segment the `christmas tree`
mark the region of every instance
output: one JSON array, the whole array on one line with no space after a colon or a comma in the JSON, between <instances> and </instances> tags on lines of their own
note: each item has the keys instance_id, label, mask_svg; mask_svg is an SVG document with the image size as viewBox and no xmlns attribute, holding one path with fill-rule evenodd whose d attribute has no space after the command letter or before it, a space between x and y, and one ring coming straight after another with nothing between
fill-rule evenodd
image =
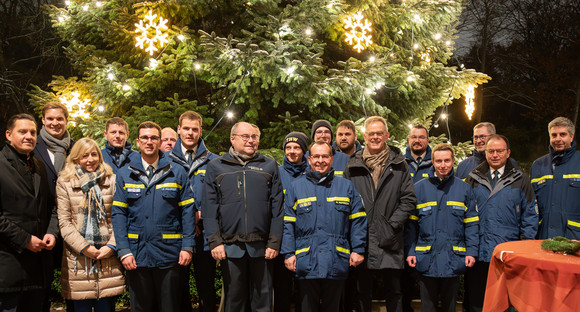
<instances>
[{"instance_id":1,"label":"christmas tree","mask_svg":"<svg viewBox=\"0 0 580 312\"><path fill-rule=\"evenodd\" d=\"M309 126L315 119L327 119L334 123L343 119L359 120L372 114L387 117L391 134L400 139L406 135L408 123L428 120L438 107L445 106L490 78L483 74L452 64L455 24L463 8L460 0L393 0L389 1L291 0L177 0L155 1L105 0L67 0L62 7L47 7L54 26L63 41L67 57L78 73L77 77L55 76L47 91L37 87L31 94L33 104L38 108L51 99L68 104L76 126L71 127L74 136L102 136L103 120L112 116L123 116L133 127L143 120L154 120L162 126L176 127L178 115L191 108L204 116L204 136L213 131L209 139L217 151L228 145L229 130L233 121L242 120L256 123L262 130L261 147L278 147L283 136L291 131L309 131Z\"/></svg>"}]
</instances>

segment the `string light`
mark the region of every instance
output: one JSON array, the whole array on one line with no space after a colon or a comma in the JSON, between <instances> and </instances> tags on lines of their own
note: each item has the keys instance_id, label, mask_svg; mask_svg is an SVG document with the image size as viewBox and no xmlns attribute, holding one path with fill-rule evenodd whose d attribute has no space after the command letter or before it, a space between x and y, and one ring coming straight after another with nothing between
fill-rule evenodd
<instances>
[{"instance_id":1,"label":"string light","mask_svg":"<svg viewBox=\"0 0 580 312\"><path fill-rule=\"evenodd\" d=\"M311 28L306 28L305 31L305 35L307 36L311 36L313 32Z\"/></svg>"},{"instance_id":2,"label":"string light","mask_svg":"<svg viewBox=\"0 0 580 312\"><path fill-rule=\"evenodd\" d=\"M65 3L66 6L70 6L71 4L72 3L68 0L66 0Z\"/></svg>"},{"instance_id":3,"label":"string light","mask_svg":"<svg viewBox=\"0 0 580 312\"><path fill-rule=\"evenodd\" d=\"M370 34L372 30L371 28L372 24L365 18L360 11L355 14L351 16L344 20L345 25L344 26L345 29L351 29L345 33L346 37L344 41L353 46L353 50L354 48L359 53L367 47L372 44L372 35Z\"/></svg>"},{"instance_id":4,"label":"string light","mask_svg":"<svg viewBox=\"0 0 580 312\"><path fill-rule=\"evenodd\" d=\"M100 1L96 1L98 2L95 2L96 7L100 7L99 8L102 6L102 2Z\"/></svg>"},{"instance_id":5,"label":"string light","mask_svg":"<svg viewBox=\"0 0 580 312\"><path fill-rule=\"evenodd\" d=\"M409 123L408 126L410 129L413 129L413 125Z\"/></svg>"},{"instance_id":6,"label":"string light","mask_svg":"<svg viewBox=\"0 0 580 312\"><path fill-rule=\"evenodd\" d=\"M371 95L373 91L371 90L373 89L367 88L366 87L365 92L370 95L370 93Z\"/></svg>"},{"instance_id":7,"label":"string light","mask_svg":"<svg viewBox=\"0 0 580 312\"><path fill-rule=\"evenodd\" d=\"M294 72L296 68L293 66L291 66L285 69L285 73L289 76L293 73L294 73Z\"/></svg>"},{"instance_id":8,"label":"string light","mask_svg":"<svg viewBox=\"0 0 580 312\"><path fill-rule=\"evenodd\" d=\"M448 40L444 43L448 46L452 45L451 44L451 41Z\"/></svg>"},{"instance_id":9,"label":"string light","mask_svg":"<svg viewBox=\"0 0 580 312\"><path fill-rule=\"evenodd\" d=\"M88 11L89 7L88 5L83 5L82 8L84 11Z\"/></svg>"},{"instance_id":10,"label":"string light","mask_svg":"<svg viewBox=\"0 0 580 312\"><path fill-rule=\"evenodd\" d=\"M152 69L155 69L157 67L158 63L158 61L156 59L152 58L151 58L149 62L150 65L148 66Z\"/></svg>"},{"instance_id":11,"label":"string light","mask_svg":"<svg viewBox=\"0 0 580 312\"><path fill-rule=\"evenodd\" d=\"M230 119L234 117L234 116L233 112L229 111L226 113L226 117Z\"/></svg>"},{"instance_id":12,"label":"string light","mask_svg":"<svg viewBox=\"0 0 580 312\"><path fill-rule=\"evenodd\" d=\"M419 48L419 44L415 43L413 46L413 47L415 50Z\"/></svg>"},{"instance_id":13,"label":"string light","mask_svg":"<svg viewBox=\"0 0 580 312\"><path fill-rule=\"evenodd\" d=\"M131 88L128 84L124 84L122 87L122 90L125 91L130 91L131 89Z\"/></svg>"},{"instance_id":14,"label":"string light","mask_svg":"<svg viewBox=\"0 0 580 312\"><path fill-rule=\"evenodd\" d=\"M466 103L465 104L465 111L467 115L469 120L473 119L472 118L473 113L475 110L475 105L474 101L475 93L475 86L470 84L466 93L465 96Z\"/></svg>"},{"instance_id":15,"label":"string light","mask_svg":"<svg viewBox=\"0 0 580 312\"><path fill-rule=\"evenodd\" d=\"M168 30L167 24L168 20L155 14L154 15L151 9L144 19L139 20L139 23L135 23L137 36L135 46L143 49L146 45L145 51L151 55L159 49L155 45L162 47L169 42L168 35L165 31ZM148 22L144 22L144 20L148 20Z\"/></svg>"},{"instance_id":16,"label":"string light","mask_svg":"<svg viewBox=\"0 0 580 312\"><path fill-rule=\"evenodd\" d=\"M200 70L202 66L201 65L200 63L195 63L194 66L195 71L196 70Z\"/></svg>"},{"instance_id":17,"label":"string light","mask_svg":"<svg viewBox=\"0 0 580 312\"><path fill-rule=\"evenodd\" d=\"M112 80L116 79L115 78L115 75L111 72L110 71L107 75L107 79Z\"/></svg>"},{"instance_id":18,"label":"string light","mask_svg":"<svg viewBox=\"0 0 580 312\"><path fill-rule=\"evenodd\" d=\"M409 75L406 80L409 82L411 82L415 80L415 78L411 75Z\"/></svg>"},{"instance_id":19,"label":"string light","mask_svg":"<svg viewBox=\"0 0 580 312\"><path fill-rule=\"evenodd\" d=\"M437 40L441 39L442 36L441 33L436 33L434 36L435 39Z\"/></svg>"},{"instance_id":20,"label":"string light","mask_svg":"<svg viewBox=\"0 0 580 312\"><path fill-rule=\"evenodd\" d=\"M103 105L99 105L98 107L98 111L100 112L104 112L105 108Z\"/></svg>"},{"instance_id":21,"label":"string light","mask_svg":"<svg viewBox=\"0 0 580 312\"><path fill-rule=\"evenodd\" d=\"M374 62L376 60L375 56L371 56L370 58L369 56L369 62Z\"/></svg>"},{"instance_id":22,"label":"string light","mask_svg":"<svg viewBox=\"0 0 580 312\"><path fill-rule=\"evenodd\" d=\"M177 36L178 40L183 41L184 41L185 37L185 36L181 34Z\"/></svg>"},{"instance_id":23,"label":"string light","mask_svg":"<svg viewBox=\"0 0 580 312\"><path fill-rule=\"evenodd\" d=\"M445 120L447 118L447 114L445 113L443 113L440 115L441 119Z\"/></svg>"}]
</instances>

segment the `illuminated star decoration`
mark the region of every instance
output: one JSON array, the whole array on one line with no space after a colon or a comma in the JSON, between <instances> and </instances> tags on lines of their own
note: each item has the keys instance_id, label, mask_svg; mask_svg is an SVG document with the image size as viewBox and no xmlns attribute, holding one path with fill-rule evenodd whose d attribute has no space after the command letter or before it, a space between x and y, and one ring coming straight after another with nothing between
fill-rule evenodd
<instances>
[{"instance_id":1,"label":"illuminated star decoration","mask_svg":"<svg viewBox=\"0 0 580 312\"><path fill-rule=\"evenodd\" d=\"M344 20L345 25L345 29L351 29L346 34L345 40L348 44L353 45L353 49L355 49L359 53L367 47L372 44L371 38L372 38L371 34L372 29L371 28L372 24L366 19L364 17L361 12L357 12L355 15L351 16ZM364 18L364 24L362 21Z\"/></svg>"},{"instance_id":2,"label":"illuminated star decoration","mask_svg":"<svg viewBox=\"0 0 580 312\"><path fill-rule=\"evenodd\" d=\"M465 111L470 121L475 108L474 99L475 95L474 90L475 86L473 85L469 85L467 93L465 95L466 102L465 107Z\"/></svg>"},{"instance_id":3,"label":"illuminated star decoration","mask_svg":"<svg viewBox=\"0 0 580 312\"><path fill-rule=\"evenodd\" d=\"M169 42L168 35L165 31L168 30L167 24L168 20L154 14L150 11L144 18L149 21L145 23L143 18L137 23L134 25L138 28L135 31L137 34L135 46L145 50L147 52L152 56L155 51L158 51L157 44L162 47Z\"/></svg>"},{"instance_id":4,"label":"illuminated star decoration","mask_svg":"<svg viewBox=\"0 0 580 312\"><path fill-rule=\"evenodd\" d=\"M77 118L88 119L90 118L90 113L85 110L90 106L90 101L87 99L80 99L80 94L77 90L69 94L73 97L68 99L66 96L61 96L59 99L62 104L66 106L69 112L71 119ZM76 125L74 121L70 121L73 126Z\"/></svg>"}]
</instances>

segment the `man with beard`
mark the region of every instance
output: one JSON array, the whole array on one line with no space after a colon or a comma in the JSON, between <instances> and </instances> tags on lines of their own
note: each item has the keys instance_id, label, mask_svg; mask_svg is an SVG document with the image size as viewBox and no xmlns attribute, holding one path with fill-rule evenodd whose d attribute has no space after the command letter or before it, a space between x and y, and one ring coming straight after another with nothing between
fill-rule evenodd
<instances>
[{"instance_id":1,"label":"man with beard","mask_svg":"<svg viewBox=\"0 0 580 312\"><path fill-rule=\"evenodd\" d=\"M188 175L195 197L196 225L195 248L192 261L194 269L194 277L196 281L196 285L201 285L197 288L200 301L199 311L203 312L208 311L214 311L216 305L214 281L215 277L216 262L211 255L204 237L203 225L201 221L202 216L201 214L202 206L206 203L203 199L203 187L207 164L213 159L219 157L208 150L202 137L202 127L203 121L201 115L193 111L186 111L180 116L179 120L178 131L179 137L174 147L168 154L168 156L173 164L184 168ZM189 292L189 268L186 269L184 281L186 288L186 306L183 311L191 311L191 302Z\"/></svg>"},{"instance_id":2,"label":"man with beard","mask_svg":"<svg viewBox=\"0 0 580 312\"><path fill-rule=\"evenodd\" d=\"M126 271L126 279L129 289L132 311L183 311L183 270L190 265L194 245L195 219L193 194L187 174L182 167L172 165L166 154L159 152L161 129L155 122L145 121L137 127L139 154L135 154L129 165L120 169L116 177L116 186L112 211L112 222L119 257Z\"/></svg>"},{"instance_id":3,"label":"man with beard","mask_svg":"<svg viewBox=\"0 0 580 312\"><path fill-rule=\"evenodd\" d=\"M363 262L366 243L367 220L360 196L350 181L335 175L332 169L332 147L326 142L315 142L310 146L309 167L303 175L293 182L286 195L284 223L285 227L281 253L285 256L285 264L289 271L295 272L299 287L299 299L297 304L302 312L317 311L339 311L340 298L349 270L349 265L355 267Z\"/></svg>"},{"instance_id":4,"label":"man with beard","mask_svg":"<svg viewBox=\"0 0 580 312\"><path fill-rule=\"evenodd\" d=\"M0 152L0 222L0 311L24 311L39 312L48 309L48 293L52 277L52 255L48 253L55 245L58 228L57 213L51 196L43 162L34 156L33 150L36 146L37 134L37 126L34 118L27 114L18 114L8 119L6 134L7 143Z\"/></svg>"},{"instance_id":5,"label":"man with beard","mask_svg":"<svg viewBox=\"0 0 580 312\"><path fill-rule=\"evenodd\" d=\"M537 200L541 222L539 226L538 239L545 239L560 236L576 240L580 239L580 153L575 150L576 144L574 139L575 125L567 117L557 117L548 124L548 130L550 137L549 153L535 160L531 168L531 180Z\"/></svg>"},{"instance_id":6,"label":"man with beard","mask_svg":"<svg viewBox=\"0 0 580 312\"><path fill-rule=\"evenodd\" d=\"M285 154L283 164L278 167L284 194L288 191L291 186L292 182L301 177L308 166L305 156L307 149L307 143L308 139L305 133L299 132L291 132L284 138L283 145L283 149ZM279 312L290 312L291 298L293 290L292 283L292 272L286 269L284 262L284 256L280 253L274 260L273 276L274 298L274 311Z\"/></svg>"},{"instance_id":7,"label":"man with beard","mask_svg":"<svg viewBox=\"0 0 580 312\"><path fill-rule=\"evenodd\" d=\"M386 142L389 136L388 128L385 119L379 116L371 116L365 122L365 147L351 157L345 171L345 176L352 181L363 200L368 218L368 248L365 254L365 261L353 271L353 275L356 282L356 311L371 311L373 276L382 275L385 286L386 307L388 312L402 312L401 275L404 267L403 228L411 213L415 209L416 199L412 180L407 163L400 151L396 147L388 146Z\"/></svg>"},{"instance_id":8,"label":"man with beard","mask_svg":"<svg viewBox=\"0 0 580 312\"><path fill-rule=\"evenodd\" d=\"M117 173L119 169L129 164L131 160L131 155L135 153L132 149L132 145L127 140L129 136L128 125L125 120L119 117L114 117L107 120L104 134L107 141L105 143L105 147L102 152L104 162L110 165L113 170L113 173Z\"/></svg>"},{"instance_id":9,"label":"man with beard","mask_svg":"<svg viewBox=\"0 0 580 312\"><path fill-rule=\"evenodd\" d=\"M230 139L232 146L227 154L213 160L208 164L204 187L204 197L205 203L202 209L203 220L210 251L215 260L221 260L225 295L225 312L245 312L248 308L253 311L272 311L272 261L279 253L283 229L283 204L284 198L277 165L275 161L258 153L260 134L258 126L245 122L238 122L231 128Z\"/></svg>"},{"instance_id":10,"label":"man with beard","mask_svg":"<svg viewBox=\"0 0 580 312\"><path fill-rule=\"evenodd\" d=\"M336 141L331 144L334 150L344 153L349 156L353 154L362 148L361 143L357 140L356 127L353 121L347 120L343 120L337 125L336 136Z\"/></svg>"},{"instance_id":11,"label":"man with beard","mask_svg":"<svg viewBox=\"0 0 580 312\"><path fill-rule=\"evenodd\" d=\"M405 158L409 166L410 173L415 184L422 179L429 177L429 172L432 167L431 154L431 148L429 145L429 137L427 128L421 124L415 124L411 129L408 136L408 146L406 149ZM403 306L403 312L413 312L411 302L416 291L416 275L415 270L406 263L402 278ZM413 242L412 234L410 232L409 227L405 226L404 230L405 258L407 257L410 247Z\"/></svg>"}]
</instances>

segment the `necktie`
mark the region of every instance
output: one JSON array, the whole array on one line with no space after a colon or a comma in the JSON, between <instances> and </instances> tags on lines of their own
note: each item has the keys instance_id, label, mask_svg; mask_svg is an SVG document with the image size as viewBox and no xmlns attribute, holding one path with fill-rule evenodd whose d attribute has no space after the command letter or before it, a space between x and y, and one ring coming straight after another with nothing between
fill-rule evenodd
<instances>
[{"instance_id":1,"label":"necktie","mask_svg":"<svg viewBox=\"0 0 580 312\"><path fill-rule=\"evenodd\" d=\"M193 154L193 150L187 150L186 160L189 165L191 165L193 163L193 159L192 154Z\"/></svg>"},{"instance_id":2,"label":"necktie","mask_svg":"<svg viewBox=\"0 0 580 312\"><path fill-rule=\"evenodd\" d=\"M151 180L154 174L154 167L151 165L149 165L147 169L148 177L149 180Z\"/></svg>"},{"instance_id":3,"label":"necktie","mask_svg":"<svg viewBox=\"0 0 580 312\"><path fill-rule=\"evenodd\" d=\"M493 172L492 185L492 189L494 189L498 181L499 177L499 172L500 171L496 170Z\"/></svg>"}]
</instances>

